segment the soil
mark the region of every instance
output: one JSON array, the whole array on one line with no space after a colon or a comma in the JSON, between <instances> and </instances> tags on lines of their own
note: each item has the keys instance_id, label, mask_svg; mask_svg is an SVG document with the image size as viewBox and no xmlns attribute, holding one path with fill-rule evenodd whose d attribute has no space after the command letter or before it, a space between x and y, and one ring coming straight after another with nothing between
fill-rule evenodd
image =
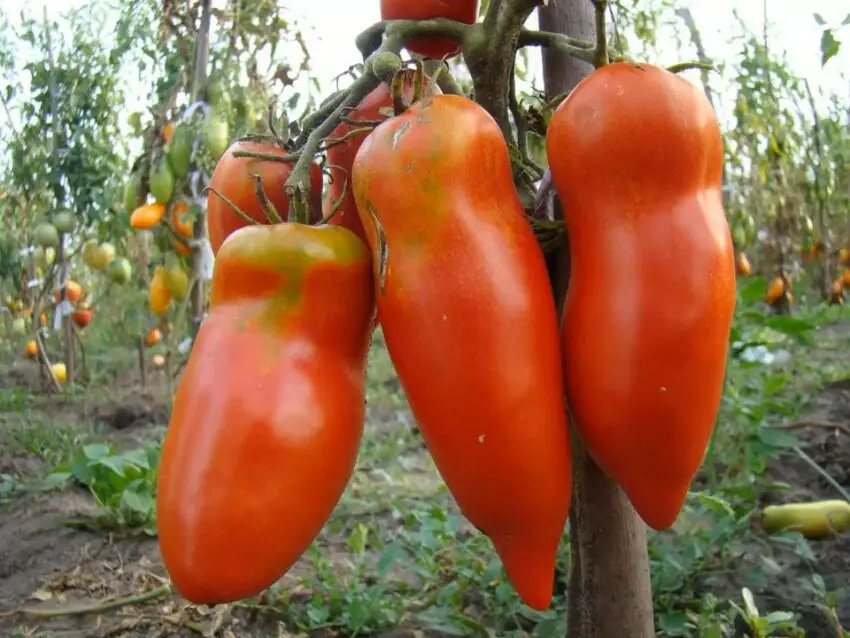
<instances>
[{"instance_id":1,"label":"soil","mask_svg":"<svg viewBox=\"0 0 850 638\"><path fill-rule=\"evenodd\" d=\"M155 538L139 535L121 535L72 527L67 522L93 513L95 505L83 489L21 494L0 505L0 636L21 635L98 637L223 636L299 636L272 614L226 606L211 608L194 606L162 589L166 582ZM124 446L151 439L153 430L168 422L163 376L156 372L148 388L140 388L131 377L118 377L113 388L90 393L85 402L40 396L28 410L38 411L48 423L96 423L109 438ZM836 539L810 543L814 556L808 563L792 552L783 558L781 574L756 594L765 607L787 609L791 600L802 614L809 638L825 638L837 635L819 608L807 605L799 583L816 571L824 577L828 589L850 585L850 534ZM794 430L810 457L844 487L850 490L850 437L818 422L840 423L850 428L850 379L823 388L802 419L815 424ZM838 498L833 488L799 456L787 454L769 469L775 479L791 484L795 489L771 495L764 502L774 502ZM35 478L45 474L46 463L10 444L0 411L0 482L3 474ZM34 366L15 365L0 368L0 387L39 388L39 378L31 374ZM124 604L100 613L67 613L70 609L154 591L163 595L137 604ZM413 420L383 405L369 410L370 424L380 427L404 427ZM346 561L346 543L330 534L324 537L324 552L342 566ZM381 635L385 638L439 638L449 635L412 629L399 629ZM43 611L61 607L66 612L53 618L17 613L21 606ZM727 592L714 592L740 600L741 585L732 578ZM850 626L850 601L845 600L839 610L844 627ZM330 638L334 633L316 632L312 636ZM299 564L288 578L305 572Z\"/></svg>"}]
</instances>

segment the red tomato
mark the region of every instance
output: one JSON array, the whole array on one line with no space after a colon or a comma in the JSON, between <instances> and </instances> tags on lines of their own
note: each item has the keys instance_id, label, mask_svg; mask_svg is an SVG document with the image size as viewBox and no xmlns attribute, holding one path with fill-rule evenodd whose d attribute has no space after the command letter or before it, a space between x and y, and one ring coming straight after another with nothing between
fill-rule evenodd
<instances>
[{"instance_id":1,"label":"red tomato","mask_svg":"<svg viewBox=\"0 0 850 638\"><path fill-rule=\"evenodd\" d=\"M327 521L352 474L363 428L365 395L365 372L374 306L369 254L362 242L344 228L283 223L271 226L253 226L233 232L218 252L211 289L211 311L200 330L178 388L163 448L158 478L157 513L160 546L165 566L178 591L191 602L211 604L229 602L259 593L279 579L305 551Z\"/></svg>"},{"instance_id":2,"label":"red tomato","mask_svg":"<svg viewBox=\"0 0 850 638\"><path fill-rule=\"evenodd\" d=\"M381 0L381 20L423 20L437 18L449 19L468 24L474 24L478 15L478 0ZM410 51L430 58L439 59L456 55L460 52L460 48L456 42L447 38L430 37L417 39L405 45Z\"/></svg>"},{"instance_id":3,"label":"red tomato","mask_svg":"<svg viewBox=\"0 0 850 638\"><path fill-rule=\"evenodd\" d=\"M275 144L240 141L231 145L218 161L210 181L210 187L227 198L249 217L262 224L271 223L263 209L256 193L256 182L250 174L258 174L262 178L265 194L284 221L289 209L289 199L282 188L292 169L293 162L266 161L244 157L234 157L233 152L237 150L265 153L282 156L285 152ZM215 255L226 237L238 229L249 225L223 199L210 190L207 199L207 220L210 243ZM321 212L322 174L319 166L315 163L311 168L310 176L312 189L309 204L315 221Z\"/></svg>"},{"instance_id":4,"label":"red tomato","mask_svg":"<svg viewBox=\"0 0 850 638\"><path fill-rule=\"evenodd\" d=\"M375 261L378 315L389 352L418 424L442 476L464 515L491 539L517 592L530 607L544 610L551 602L556 556L571 498L571 457L564 403L556 310L544 260L513 183L507 146L497 123L484 109L463 96L431 96L375 129L360 148L353 166L355 198ZM378 242L378 224L386 237L388 251L383 253Z\"/></svg>"},{"instance_id":5,"label":"red tomato","mask_svg":"<svg viewBox=\"0 0 850 638\"><path fill-rule=\"evenodd\" d=\"M365 243L366 239L353 195L351 169L356 154L369 132L365 131L347 138L345 142L333 146L326 151L331 178L331 182L324 203L324 214L326 219L338 204L337 210L328 223L332 225L341 225L352 231ZM350 121L375 121L387 119L386 110L393 108L393 101L390 89L386 84L382 83L373 91L347 116ZM404 95L409 101L413 98L415 73L411 70L407 70L404 77ZM358 127L342 123L330 134L329 139L341 139ZM439 87L430 84L426 75L423 83L429 94L441 93Z\"/></svg>"},{"instance_id":6,"label":"red tomato","mask_svg":"<svg viewBox=\"0 0 850 638\"><path fill-rule=\"evenodd\" d=\"M736 275L732 241L722 205L721 180L723 153L721 134L714 112L703 91L686 80L654 65L619 63L605 66L585 78L554 113L547 132L547 153L556 189L563 203L571 253L571 277L562 320L562 341L567 397L578 432L598 464L621 486L644 521L657 530L673 525L705 453L720 406L736 292Z\"/></svg>"}]
</instances>

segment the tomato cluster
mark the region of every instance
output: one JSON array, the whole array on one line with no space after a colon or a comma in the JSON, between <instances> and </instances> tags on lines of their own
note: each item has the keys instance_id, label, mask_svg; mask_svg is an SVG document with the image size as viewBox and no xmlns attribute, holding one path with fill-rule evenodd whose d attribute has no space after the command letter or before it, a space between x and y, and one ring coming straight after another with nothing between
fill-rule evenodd
<instances>
[{"instance_id":1,"label":"tomato cluster","mask_svg":"<svg viewBox=\"0 0 850 638\"><path fill-rule=\"evenodd\" d=\"M735 262L720 195L721 141L717 122L705 96L685 80L655 66L618 63L600 68L583 81L553 115L547 135L547 152L569 235L572 274L560 324L543 255L514 186L509 151L497 122L472 100L431 90L403 112L390 117L391 95L382 85L330 136L340 142L328 150L334 183L324 203L326 223L269 223L255 186L257 174L267 183L265 198L283 213L289 204L282 188L292 163L233 156L236 148L281 154L279 149L239 141L219 160L209 198L210 235L217 254L209 315L203 324L176 395L159 474L158 515L162 555L177 589L194 602L219 603L255 594L282 577L319 533L351 477L363 427L365 369L375 315L414 416L441 475L465 516L491 540L511 582L528 606L544 610L551 602L557 553L573 492L568 405L573 425L597 463L622 487L646 523L659 529L673 524L705 451L719 407L735 296ZM315 167L310 208L318 211L322 176ZM370 131L352 134L357 121L385 120ZM397 3L384 1L381 9L388 14Z\"/></svg>"}]
</instances>

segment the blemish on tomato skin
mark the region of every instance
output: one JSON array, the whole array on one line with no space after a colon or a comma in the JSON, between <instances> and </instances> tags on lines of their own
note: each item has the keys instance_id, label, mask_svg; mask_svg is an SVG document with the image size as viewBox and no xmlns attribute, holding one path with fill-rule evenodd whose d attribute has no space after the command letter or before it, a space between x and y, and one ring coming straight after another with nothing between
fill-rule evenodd
<instances>
[{"instance_id":1,"label":"blemish on tomato skin","mask_svg":"<svg viewBox=\"0 0 850 638\"><path fill-rule=\"evenodd\" d=\"M392 134L391 145L392 150L397 150L399 144L404 135L408 132L412 125L408 122L405 122Z\"/></svg>"}]
</instances>

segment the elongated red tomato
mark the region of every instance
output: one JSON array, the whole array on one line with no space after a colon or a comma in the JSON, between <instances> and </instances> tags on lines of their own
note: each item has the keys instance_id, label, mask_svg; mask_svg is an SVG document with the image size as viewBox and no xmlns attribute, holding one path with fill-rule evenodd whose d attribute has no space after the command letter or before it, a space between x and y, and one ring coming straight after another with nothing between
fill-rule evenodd
<instances>
[{"instance_id":1,"label":"elongated red tomato","mask_svg":"<svg viewBox=\"0 0 850 638\"><path fill-rule=\"evenodd\" d=\"M249 157L234 157L234 151L244 151L282 156L286 153L275 144L246 141L237 141L226 150L217 163L210 181L210 190L207 196L207 227L212 250L215 255L226 238L237 229L247 226L249 222L239 216L219 194L225 197L247 216L260 224L271 223L257 196L256 182L252 175L260 175L266 196L284 221L287 217L290 202L282 187L289 176L294 162L267 161ZM309 201L312 216L310 221L318 221L321 213L321 201L323 181L321 169L316 163L310 167L311 191Z\"/></svg>"},{"instance_id":2,"label":"elongated red tomato","mask_svg":"<svg viewBox=\"0 0 850 638\"><path fill-rule=\"evenodd\" d=\"M479 0L381 0L381 20L423 20L437 18L449 19L468 24L475 23L478 13ZM456 55L460 52L460 48L456 42L448 38L436 37L422 37L407 43L407 47L410 51L430 58L439 59Z\"/></svg>"},{"instance_id":3,"label":"elongated red tomato","mask_svg":"<svg viewBox=\"0 0 850 638\"><path fill-rule=\"evenodd\" d=\"M656 530L674 523L705 452L716 418L721 398L735 298L735 268L732 243L721 200L722 140L716 117L705 95L690 82L655 66L621 63L602 67L580 83L552 117L547 133L547 151L555 185L563 202L571 252L571 278L564 308L562 331L567 398L578 430L594 459L623 488L641 517Z\"/></svg>"},{"instance_id":4,"label":"elongated red tomato","mask_svg":"<svg viewBox=\"0 0 850 638\"><path fill-rule=\"evenodd\" d=\"M353 193L351 169L356 154L369 132L365 130L359 133L353 133L359 126L346 123L341 123L328 138L338 140L345 138L344 142L335 144L328 149L327 156L331 179L325 200L323 212L326 220L336 206L336 211L328 223L332 225L341 225L352 231L363 241L367 241L358 213ZM387 84L381 83L347 117L348 121L361 122L373 122L388 119L387 110L391 111L393 104L392 94ZM415 75L413 69L404 71L404 96L409 100L413 98ZM439 94L441 90L425 76L422 83L429 94Z\"/></svg>"},{"instance_id":5,"label":"elongated red tomato","mask_svg":"<svg viewBox=\"0 0 850 638\"><path fill-rule=\"evenodd\" d=\"M345 228L288 224L246 227L233 233L224 243L217 257L211 291L211 311L201 328L179 386L163 448L158 480L157 507L160 546L166 569L179 592L191 602L211 604L228 602L259 593L283 575L316 537L338 501L352 473L363 425L365 369L374 303L370 257L364 244Z\"/></svg>"},{"instance_id":6,"label":"elongated red tomato","mask_svg":"<svg viewBox=\"0 0 850 638\"><path fill-rule=\"evenodd\" d=\"M517 592L529 606L543 610L551 601L556 553L567 516L571 494L571 458L564 404L556 311L543 258L513 184L507 147L497 124L484 109L464 97L449 95L427 98L374 130L357 153L353 169L355 199L375 258L378 315L390 355L425 440L441 474L465 516L492 541ZM388 252L383 252L376 241L380 226L387 239Z\"/></svg>"}]
</instances>

